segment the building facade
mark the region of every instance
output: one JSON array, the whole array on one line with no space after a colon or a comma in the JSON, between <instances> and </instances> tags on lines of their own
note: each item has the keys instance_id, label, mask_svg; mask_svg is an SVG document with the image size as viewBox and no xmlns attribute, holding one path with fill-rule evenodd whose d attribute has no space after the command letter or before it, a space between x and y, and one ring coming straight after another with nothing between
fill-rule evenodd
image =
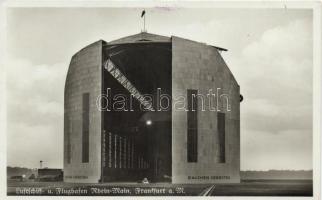
<instances>
[{"instance_id":1,"label":"building facade","mask_svg":"<svg viewBox=\"0 0 322 200\"><path fill-rule=\"evenodd\" d=\"M65 89L64 122L64 182L83 182L94 183L98 182L139 181L146 177L153 182L165 181L175 183L231 183L240 181L240 99L239 86L220 54L225 49L173 36L167 37L142 32L138 34L119 39L111 42L99 41L92 44L79 51L72 57L66 79Z\"/></svg>"}]
</instances>

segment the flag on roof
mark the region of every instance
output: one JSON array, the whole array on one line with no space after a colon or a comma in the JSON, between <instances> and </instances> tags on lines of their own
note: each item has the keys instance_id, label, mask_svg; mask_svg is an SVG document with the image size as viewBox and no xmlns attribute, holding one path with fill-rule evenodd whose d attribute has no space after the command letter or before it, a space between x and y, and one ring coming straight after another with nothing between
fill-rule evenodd
<instances>
[{"instance_id":1,"label":"flag on roof","mask_svg":"<svg viewBox=\"0 0 322 200\"><path fill-rule=\"evenodd\" d=\"M141 14L141 16L142 18L145 14L145 10L143 10Z\"/></svg>"}]
</instances>

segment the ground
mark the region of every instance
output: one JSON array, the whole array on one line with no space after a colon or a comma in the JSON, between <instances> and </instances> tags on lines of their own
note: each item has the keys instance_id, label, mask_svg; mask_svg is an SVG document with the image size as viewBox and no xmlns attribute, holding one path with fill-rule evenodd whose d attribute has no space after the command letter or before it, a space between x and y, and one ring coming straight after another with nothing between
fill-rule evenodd
<instances>
[{"instance_id":1,"label":"ground","mask_svg":"<svg viewBox=\"0 0 322 200\"><path fill-rule=\"evenodd\" d=\"M135 195L142 196L197 196L201 195L208 196L312 196L313 191L312 180L244 180L240 183L236 184L181 184L159 183L141 184L143 183L115 183L93 184L78 184L59 182L34 182L28 181L24 182L14 181L8 181L8 186L7 195L74 195L78 196L83 195L112 196L116 196L120 195L125 196L131 196Z\"/></svg>"}]
</instances>

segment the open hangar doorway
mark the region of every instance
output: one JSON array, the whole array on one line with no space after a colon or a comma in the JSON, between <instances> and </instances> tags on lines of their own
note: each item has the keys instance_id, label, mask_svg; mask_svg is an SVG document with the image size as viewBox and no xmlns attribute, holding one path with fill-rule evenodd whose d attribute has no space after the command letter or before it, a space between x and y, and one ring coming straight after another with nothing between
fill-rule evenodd
<instances>
[{"instance_id":1,"label":"open hangar doorway","mask_svg":"<svg viewBox=\"0 0 322 200\"><path fill-rule=\"evenodd\" d=\"M171 182L172 164L172 123L171 115L172 111L171 104L172 73L171 69L172 57L171 42L155 42L141 41L136 43L106 45L103 49L103 53L104 57L103 62L110 61L142 95L148 95L152 97L153 111L142 109L141 102L134 98L130 98L131 92L107 70L103 67L102 88L102 93L108 97L106 104L108 109L102 111L102 174L102 182L136 182L146 178L151 182ZM118 99L117 95L125 97L125 106L123 111L112 109ZM160 99L160 95L167 95L171 99L165 100ZM165 107L169 105L169 109L159 109Z\"/></svg>"}]
</instances>

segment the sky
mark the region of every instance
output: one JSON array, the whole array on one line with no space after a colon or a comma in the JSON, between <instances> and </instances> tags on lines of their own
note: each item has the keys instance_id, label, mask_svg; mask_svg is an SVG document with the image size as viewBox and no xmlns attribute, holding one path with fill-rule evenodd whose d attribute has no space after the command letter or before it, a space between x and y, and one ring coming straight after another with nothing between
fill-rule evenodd
<instances>
[{"instance_id":1,"label":"sky","mask_svg":"<svg viewBox=\"0 0 322 200\"><path fill-rule=\"evenodd\" d=\"M240 86L244 100L241 104L241 170L261 170L278 169L305 170L312 169L312 77L313 61L312 50L313 46L312 35L312 9L233 9L205 8L201 9L175 8L146 8L146 27L148 32L168 36L173 35L229 49L222 55ZM9 8L7 14L7 50L8 56L7 69L7 166L39 167L39 161L43 160L46 167L63 168L63 104L64 84L69 63L73 54L89 44L101 39L109 41L141 32L143 22L140 16L142 8Z\"/></svg>"}]
</instances>

